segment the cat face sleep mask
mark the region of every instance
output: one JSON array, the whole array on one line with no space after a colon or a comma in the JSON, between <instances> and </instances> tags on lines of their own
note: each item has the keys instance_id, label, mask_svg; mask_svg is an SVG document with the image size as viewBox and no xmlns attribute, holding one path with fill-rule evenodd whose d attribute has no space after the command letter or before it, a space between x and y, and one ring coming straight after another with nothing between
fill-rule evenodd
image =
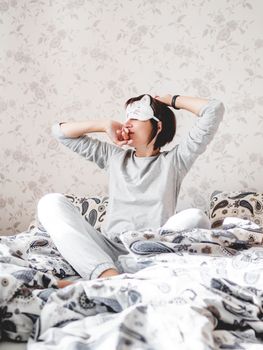
<instances>
[{"instance_id":1,"label":"cat face sleep mask","mask_svg":"<svg viewBox=\"0 0 263 350\"><path fill-rule=\"evenodd\" d=\"M160 121L161 120L154 116L153 110L150 104L151 100L149 95L145 95L138 101L136 101L130 104L126 107L126 121L131 118L131 119L135 119L139 120L144 121L148 120L152 118L156 120L156 121Z\"/></svg>"}]
</instances>

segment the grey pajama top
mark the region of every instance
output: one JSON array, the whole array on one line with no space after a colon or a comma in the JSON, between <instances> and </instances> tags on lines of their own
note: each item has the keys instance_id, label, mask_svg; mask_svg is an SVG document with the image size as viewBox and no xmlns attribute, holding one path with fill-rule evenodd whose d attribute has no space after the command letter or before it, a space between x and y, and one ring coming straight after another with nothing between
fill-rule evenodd
<instances>
[{"instance_id":1,"label":"grey pajama top","mask_svg":"<svg viewBox=\"0 0 263 350\"><path fill-rule=\"evenodd\" d=\"M199 155L203 153L214 136L223 117L225 109L223 103L216 99L210 99L208 103L202 107L197 116L196 123L182 140L169 151L163 151L157 155L149 157L135 157L135 148L124 149L114 144L99 140L86 134L76 138L65 137L59 125L66 122L55 122L52 127L52 134L58 141L87 160L94 162L102 169L107 170L109 177L109 201L105 219L102 225L102 233L109 238L117 242L120 233L128 230L155 229L160 227L175 213L178 196L182 181L185 176Z\"/></svg>"}]
</instances>

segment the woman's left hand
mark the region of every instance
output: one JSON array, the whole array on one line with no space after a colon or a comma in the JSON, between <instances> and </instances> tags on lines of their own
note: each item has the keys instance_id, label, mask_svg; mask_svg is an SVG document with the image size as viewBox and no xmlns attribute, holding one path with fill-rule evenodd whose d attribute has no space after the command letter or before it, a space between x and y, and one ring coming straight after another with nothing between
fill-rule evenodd
<instances>
[{"instance_id":1,"label":"woman's left hand","mask_svg":"<svg viewBox=\"0 0 263 350\"><path fill-rule=\"evenodd\" d=\"M161 102L162 102L167 105L171 107L172 97L174 97L170 94L168 94L161 97L157 95L155 96L154 97L154 98Z\"/></svg>"}]
</instances>

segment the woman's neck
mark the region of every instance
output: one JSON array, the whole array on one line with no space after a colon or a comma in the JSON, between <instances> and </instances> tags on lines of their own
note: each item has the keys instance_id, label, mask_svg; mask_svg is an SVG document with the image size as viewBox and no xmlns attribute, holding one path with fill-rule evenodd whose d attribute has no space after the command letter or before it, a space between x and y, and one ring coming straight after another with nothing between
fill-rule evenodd
<instances>
[{"instance_id":1,"label":"woman's neck","mask_svg":"<svg viewBox=\"0 0 263 350\"><path fill-rule=\"evenodd\" d=\"M149 157L157 155L160 153L160 149L159 148L155 150L139 150L137 147L136 149L135 156L138 157Z\"/></svg>"}]
</instances>

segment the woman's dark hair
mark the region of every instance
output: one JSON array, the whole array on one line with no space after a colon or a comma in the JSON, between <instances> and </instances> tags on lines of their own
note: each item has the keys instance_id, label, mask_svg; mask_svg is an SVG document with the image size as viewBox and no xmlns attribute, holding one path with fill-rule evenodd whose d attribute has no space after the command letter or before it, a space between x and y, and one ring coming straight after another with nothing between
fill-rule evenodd
<instances>
[{"instance_id":1,"label":"woman's dark hair","mask_svg":"<svg viewBox=\"0 0 263 350\"><path fill-rule=\"evenodd\" d=\"M164 103L152 97L151 95L147 94L150 98L151 101L150 104L153 110L154 114L162 123L162 129L158 135L156 140L154 144L154 150L162 147L173 140L176 132L176 119L175 115L171 109ZM158 123L153 117L150 121L152 125L152 132L150 136L150 141L149 139L148 144L153 140L157 133L158 129ZM141 99L145 94L143 94L136 97L132 97L125 102L125 108L130 104Z\"/></svg>"}]
</instances>

